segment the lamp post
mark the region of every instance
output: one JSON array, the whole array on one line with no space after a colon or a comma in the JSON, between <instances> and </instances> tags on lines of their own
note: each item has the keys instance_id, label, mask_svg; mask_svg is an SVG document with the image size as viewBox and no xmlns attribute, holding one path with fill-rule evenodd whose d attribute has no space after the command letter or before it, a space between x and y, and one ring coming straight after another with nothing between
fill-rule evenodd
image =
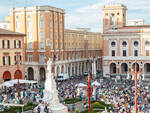
<instances>
[{"instance_id":1,"label":"lamp post","mask_svg":"<svg viewBox=\"0 0 150 113\"><path fill-rule=\"evenodd\" d=\"M137 66L135 62L135 113L137 113Z\"/></svg>"}]
</instances>

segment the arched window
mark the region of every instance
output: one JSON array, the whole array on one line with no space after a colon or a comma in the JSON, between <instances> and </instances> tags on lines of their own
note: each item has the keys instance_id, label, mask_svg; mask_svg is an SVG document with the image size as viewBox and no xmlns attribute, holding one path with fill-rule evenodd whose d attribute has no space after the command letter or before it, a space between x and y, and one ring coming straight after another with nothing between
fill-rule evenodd
<instances>
[{"instance_id":1,"label":"arched window","mask_svg":"<svg viewBox=\"0 0 150 113\"><path fill-rule=\"evenodd\" d=\"M111 25L115 25L116 21L115 23L116 19L115 14L112 13L110 16L110 23Z\"/></svg>"},{"instance_id":2,"label":"arched window","mask_svg":"<svg viewBox=\"0 0 150 113\"><path fill-rule=\"evenodd\" d=\"M122 44L123 47L126 47L127 46L127 42L125 41L123 41Z\"/></svg>"},{"instance_id":3,"label":"arched window","mask_svg":"<svg viewBox=\"0 0 150 113\"><path fill-rule=\"evenodd\" d=\"M114 48L116 44L113 40L111 43L112 48L113 46Z\"/></svg>"},{"instance_id":4,"label":"arched window","mask_svg":"<svg viewBox=\"0 0 150 113\"><path fill-rule=\"evenodd\" d=\"M134 45L136 48L139 44L138 41L134 41Z\"/></svg>"}]
</instances>

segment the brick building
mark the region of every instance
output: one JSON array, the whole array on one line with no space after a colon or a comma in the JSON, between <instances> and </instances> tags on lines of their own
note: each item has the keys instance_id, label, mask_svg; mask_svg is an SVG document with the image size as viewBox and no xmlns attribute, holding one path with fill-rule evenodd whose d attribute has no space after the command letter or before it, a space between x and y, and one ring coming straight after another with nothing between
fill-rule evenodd
<instances>
[{"instance_id":1,"label":"brick building","mask_svg":"<svg viewBox=\"0 0 150 113\"><path fill-rule=\"evenodd\" d=\"M25 77L25 68L24 63L25 59L24 48L24 37L25 35L20 33L14 32L7 30L1 29L0 27L0 75L0 82L4 81L3 80L7 81L8 80L20 78L18 79L24 79Z\"/></svg>"}]
</instances>

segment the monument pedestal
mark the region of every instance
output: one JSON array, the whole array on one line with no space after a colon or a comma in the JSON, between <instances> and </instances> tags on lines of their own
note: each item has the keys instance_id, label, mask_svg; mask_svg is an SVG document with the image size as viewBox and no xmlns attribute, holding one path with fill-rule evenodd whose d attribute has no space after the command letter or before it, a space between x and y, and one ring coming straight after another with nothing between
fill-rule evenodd
<instances>
[{"instance_id":1,"label":"monument pedestal","mask_svg":"<svg viewBox=\"0 0 150 113\"><path fill-rule=\"evenodd\" d=\"M44 109L46 104L47 104L49 109L49 113L68 113L68 111L67 107L60 103L59 100L58 96L58 92L56 88L56 83L54 79L53 78L53 74L51 72L51 66L52 62L49 58L49 61L47 63L47 70L46 75L45 88L43 93L44 93L43 101L44 103L38 105L35 109L36 111L38 107L40 107L41 113L44 113Z\"/></svg>"}]
</instances>

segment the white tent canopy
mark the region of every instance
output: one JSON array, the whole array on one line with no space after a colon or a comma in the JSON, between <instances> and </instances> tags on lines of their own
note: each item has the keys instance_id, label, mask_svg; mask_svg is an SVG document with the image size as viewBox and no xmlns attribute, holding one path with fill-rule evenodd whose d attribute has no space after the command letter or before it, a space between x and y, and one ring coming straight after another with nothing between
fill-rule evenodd
<instances>
[{"instance_id":1,"label":"white tent canopy","mask_svg":"<svg viewBox=\"0 0 150 113\"><path fill-rule=\"evenodd\" d=\"M82 87L87 87L87 85L82 83L78 83L80 84L76 84L75 86Z\"/></svg>"},{"instance_id":2,"label":"white tent canopy","mask_svg":"<svg viewBox=\"0 0 150 113\"><path fill-rule=\"evenodd\" d=\"M6 82L5 83L0 85L0 88L4 86L8 87L12 87L13 85L13 84Z\"/></svg>"},{"instance_id":3,"label":"white tent canopy","mask_svg":"<svg viewBox=\"0 0 150 113\"><path fill-rule=\"evenodd\" d=\"M18 79L13 80L7 81L1 84L0 83L0 88L4 86L3 85L7 87L11 87L15 84L18 84ZM19 83L22 83L20 84L25 83L29 84L32 83L30 84L37 83L37 81L31 80L25 80L19 79Z\"/></svg>"},{"instance_id":4,"label":"white tent canopy","mask_svg":"<svg viewBox=\"0 0 150 113\"><path fill-rule=\"evenodd\" d=\"M100 86L101 84L99 82L95 81L92 83L92 86Z\"/></svg>"}]
</instances>

